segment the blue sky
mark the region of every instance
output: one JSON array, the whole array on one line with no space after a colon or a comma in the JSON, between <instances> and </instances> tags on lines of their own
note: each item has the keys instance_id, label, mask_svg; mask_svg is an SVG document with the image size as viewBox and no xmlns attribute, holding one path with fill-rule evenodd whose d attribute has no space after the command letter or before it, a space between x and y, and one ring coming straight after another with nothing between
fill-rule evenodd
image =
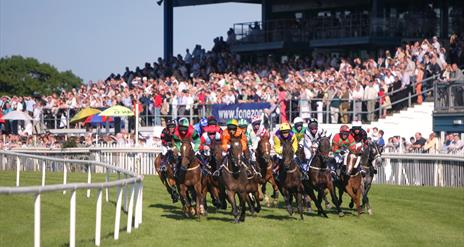
<instances>
[{"instance_id":1,"label":"blue sky","mask_svg":"<svg viewBox=\"0 0 464 247\"><path fill-rule=\"evenodd\" d=\"M146 61L151 62L163 56L163 7L157 5L155 0L73 0L0 0L0 57L19 55L36 58L40 61L49 63L55 66L60 70L71 70L86 81L103 79L113 72L122 72L126 65L131 67L142 66ZM195 44L200 44L204 47L210 49L213 44L212 40L218 36L225 36L228 29L235 23L252 21L261 19L261 5L228 3L222 4L174 8L174 54L185 54L186 47L192 49Z\"/></svg>"}]
</instances>

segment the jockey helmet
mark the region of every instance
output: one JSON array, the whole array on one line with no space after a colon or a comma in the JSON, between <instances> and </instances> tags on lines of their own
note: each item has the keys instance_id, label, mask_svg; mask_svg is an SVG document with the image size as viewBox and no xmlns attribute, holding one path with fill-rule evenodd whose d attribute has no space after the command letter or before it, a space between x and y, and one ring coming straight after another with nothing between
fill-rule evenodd
<instances>
[{"instance_id":1,"label":"jockey helmet","mask_svg":"<svg viewBox=\"0 0 464 247\"><path fill-rule=\"evenodd\" d=\"M181 127L188 128L190 124L187 118L182 118L180 119L179 120L179 127Z\"/></svg>"},{"instance_id":2,"label":"jockey helmet","mask_svg":"<svg viewBox=\"0 0 464 247\"><path fill-rule=\"evenodd\" d=\"M291 129L291 127L289 123L285 122L281 124L279 129L280 129L281 132L286 131L290 131Z\"/></svg>"},{"instance_id":3,"label":"jockey helmet","mask_svg":"<svg viewBox=\"0 0 464 247\"><path fill-rule=\"evenodd\" d=\"M318 123L317 119L313 118L312 117L309 121L308 126L310 129L317 129L318 127Z\"/></svg>"},{"instance_id":4,"label":"jockey helmet","mask_svg":"<svg viewBox=\"0 0 464 247\"><path fill-rule=\"evenodd\" d=\"M214 116L209 116L211 117L208 117L207 121L208 125L217 125L217 121Z\"/></svg>"},{"instance_id":5,"label":"jockey helmet","mask_svg":"<svg viewBox=\"0 0 464 247\"><path fill-rule=\"evenodd\" d=\"M261 124L261 117L257 115L255 115L254 117L253 115L252 121L251 121L253 125L257 124Z\"/></svg>"},{"instance_id":6,"label":"jockey helmet","mask_svg":"<svg viewBox=\"0 0 464 247\"><path fill-rule=\"evenodd\" d=\"M238 126L238 121L236 119L232 119L228 121L227 124L227 129L232 130L236 130Z\"/></svg>"},{"instance_id":7,"label":"jockey helmet","mask_svg":"<svg viewBox=\"0 0 464 247\"><path fill-rule=\"evenodd\" d=\"M347 125L342 125L340 128L340 132L341 134L346 133L350 133L350 129L349 128Z\"/></svg>"},{"instance_id":8,"label":"jockey helmet","mask_svg":"<svg viewBox=\"0 0 464 247\"><path fill-rule=\"evenodd\" d=\"M200 125L201 127L205 127L208 126L208 120L204 117L203 116L200 120Z\"/></svg>"},{"instance_id":9,"label":"jockey helmet","mask_svg":"<svg viewBox=\"0 0 464 247\"><path fill-rule=\"evenodd\" d=\"M241 128L247 128L248 124L247 120L243 119L240 119L238 122L238 126Z\"/></svg>"},{"instance_id":10,"label":"jockey helmet","mask_svg":"<svg viewBox=\"0 0 464 247\"><path fill-rule=\"evenodd\" d=\"M177 125L175 120L170 120L167 122L167 126L168 128L172 128L176 126Z\"/></svg>"},{"instance_id":11,"label":"jockey helmet","mask_svg":"<svg viewBox=\"0 0 464 247\"><path fill-rule=\"evenodd\" d=\"M300 117L296 117L293 122L294 125L299 124L303 124L304 122L304 120Z\"/></svg>"}]
</instances>

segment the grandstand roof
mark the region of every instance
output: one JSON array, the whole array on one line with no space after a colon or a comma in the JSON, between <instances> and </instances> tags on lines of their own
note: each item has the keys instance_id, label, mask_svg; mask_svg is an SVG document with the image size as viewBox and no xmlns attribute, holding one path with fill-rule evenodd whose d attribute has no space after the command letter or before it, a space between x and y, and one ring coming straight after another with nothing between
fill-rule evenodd
<instances>
[{"instance_id":1,"label":"grandstand roof","mask_svg":"<svg viewBox=\"0 0 464 247\"><path fill-rule=\"evenodd\" d=\"M234 2L237 3L252 3L257 4L263 2L260 0L238 0L234 1L220 0L173 0L173 6L176 7L192 6L197 5L213 4L224 3Z\"/></svg>"}]
</instances>

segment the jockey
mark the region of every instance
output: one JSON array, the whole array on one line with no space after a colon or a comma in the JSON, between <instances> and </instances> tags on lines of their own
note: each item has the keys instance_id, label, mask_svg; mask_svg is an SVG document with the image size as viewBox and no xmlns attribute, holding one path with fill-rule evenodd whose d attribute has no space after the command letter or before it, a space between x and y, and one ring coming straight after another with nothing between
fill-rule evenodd
<instances>
[{"instance_id":1,"label":"jockey","mask_svg":"<svg viewBox=\"0 0 464 247\"><path fill-rule=\"evenodd\" d=\"M242 150L244 154L246 153L248 148L247 145L246 133L243 132L242 129L238 128L238 122L236 119L232 119L227 122L227 129L222 133L221 144L223 152L222 155L225 156L227 155L230 145L231 136L232 137L239 138L242 146Z\"/></svg>"},{"instance_id":2,"label":"jockey","mask_svg":"<svg viewBox=\"0 0 464 247\"><path fill-rule=\"evenodd\" d=\"M205 127L208 126L208 120L204 117L203 117L199 120L201 121L197 123L193 126L194 128L200 136L203 134L204 130Z\"/></svg>"},{"instance_id":3,"label":"jockey","mask_svg":"<svg viewBox=\"0 0 464 247\"><path fill-rule=\"evenodd\" d=\"M171 120L167 122L167 127L166 127L163 129L160 138L161 136L162 148L162 155L165 156L169 148L173 146L173 136L175 132L176 128L176 124L175 120Z\"/></svg>"},{"instance_id":4,"label":"jockey","mask_svg":"<svg viewBox=\"0 0 464 247\"><path fill-rule=\"evenodd\" d=\"M366 165L368 162L368 157L369 153L368 146L368 141L369 141L367 132L362 128L360 123L353 123L351 130L351 134L353 137L357 145L357 149L363 148L361 152L362 163L360 164Z\"/></svg>"},{"instance_id":5,"label":"jockey","mask_svg":"<svg viewBox=\"0 0 464 247\"><path fill-rule=\"evenodd\" d=\"M326 136L326 131L323 129L318 127L318 123L317 119L313 118L309 120L308 127L306 130L304 134L304 150L306 162L309 165L313 157L313 153L314 153L318 146L319 141L321 138Z\"/></svg>"},{"instance_id":6,"label":"jockey","mask_svg":"<svg viewBox=\"0 0 464 247\"><path fill-rule=\"evenodd\" d=\"M340 132L335 135L332 141L332 152L334 153L335 159L335 165L337 166L331 166L331 172L334 176L336 167L344 161L344 156L347 155L347 150L351 151L351 152L356 154L357 152L356 144L355 140L351 134L350 135L350 130L348 126L343 124L340 128Z\"/></svg>"},{"instance_id":7,"label":"jockey","mask_svg":"<svg viewBox=\"0 0 464 247\"><path fill-rule=\"evenodd\" d=\"M293 126L292 131L296 136L298 142L301 146L303 143L303 141L306 129L303 125L304 124L304 120L302 118L298 117L296 117L293 122Z\"/></svg>"},{"instance_id":8,"label":"jockey","mask_svg":"<svg viewBox=\"0 0 464 247\"><path fill-rule=\"evenodd\" d=\"M207 118L207 125L210 126L215 126L220 134L222 134L223 130L218 126L218 123L214 116L211 116Z\"/></svg>"},{"instance_id":9,"label":"jockey","mask_svg":"<svg viewBox=\"0 0 464 247\"><path fill-rule=\"evenodd\" d=\"M298 149L298 144L297 139L293 132L291 130L291 125L285 122L280 125L280 126L279 130L277 130L274 136L274 150L279 163L280 165L282 158L283 147L281 145L282 140L291 140L292 145L294 153L294 158L296 158L296 153Z\"/></svg>"},{"instance_id":10,"label":"jockey","mask_svg":"<svg viewBox=\"0 0 464 247\"><path fill-rule=\"evenodd\" d=\"M368 143L368 137L367 132L363 129L359 123L353 123L351 130L350 129L351 134L357 143L361 143L365 146L363 147L367 147Z\"/></svg>"},{"instance_id":11,"label":"jockey","mask_svg":"<svg viewBox=\"0 0 464 247\"><path fill-rule=\"evenodd\" d=\"M262 123L262 118L259 116L255 115L252 119L251 123L248 127L247 132L248 144L250 147L251 155L251 159L252 161L256 161L255 152L258 146L258 144L262 136L268 135L268 131L267 131Z\"/></svg>"},{"instance_id":12,"label":"jockey","mask_svg":"<svg viewBox=\"0 0 464 247\"><path fill-rule=\"evenodd\" d=\"M218 130L218 126L211 125L204 128L204 133L201 135L200 140L200 145L199 149L204 155L209 156L210 154L210 146L213 140L220 142L221 138L221 135Z\"/></svg>"},{"instance_id":13,"label":"jockey","mask_svg":"<svg viewBox=\"0 0 464 247\"><path fill-rule=\"evenodd\" d=\"M182 141L190 140L192 143L192 147L195 154L197 156L199 155L199 151L200 137L191 124L190 126L188 119L186 118L182 118L178 121L178 125L173 136L173 138L177 151L179 157L181 154L180 150L182 145ZM180 159L178 159L178 165L176 166L180 166Z\"/></svg>"},{"instance_id":14,"label":"jockey","mask_svg":"<svg viewBox=\"0 0 464 247\"><path fill-rule=\"evenodd\" d=\"M162 157L169 157L174 158L172 154L173 142L173 136L175 132L176 128L176 122L175 120L171 120L167 122L167 126L163 129L161 134L162 150L161 155L162 153ZM162 169L166 169L165 168L164 166L165 162L162 162Z\"/></svg>"}]
</instances>

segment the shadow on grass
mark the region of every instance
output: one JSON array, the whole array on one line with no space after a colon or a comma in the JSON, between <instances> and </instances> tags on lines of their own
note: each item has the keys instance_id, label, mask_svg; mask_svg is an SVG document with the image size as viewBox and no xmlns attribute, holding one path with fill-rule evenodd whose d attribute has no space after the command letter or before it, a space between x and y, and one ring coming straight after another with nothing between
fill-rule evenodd
<instances>
[{"instance_id":1,"label":"shadow on grass","mask_svg":"<svg viewBox=\"0 0 464 247\"><path fill-rule=\"evenodd\" d=\"M296 220L298 219L293 216L285 215L265 215L260 217L262 218L281 221L284 220Z\"/></svg>"},{"instance_id":2,"label":"shadow on grass","mask_svg":"<svg viewBox=\"0 0 464 247\"><path fill-rule=\"evenodd\" d=\"M170 205L164 204L155 203L157 204L153 204L149 205L149 208L159 208L165 210L175 210L180 208L174 205Z\"/></svg>"}]
</instances>

